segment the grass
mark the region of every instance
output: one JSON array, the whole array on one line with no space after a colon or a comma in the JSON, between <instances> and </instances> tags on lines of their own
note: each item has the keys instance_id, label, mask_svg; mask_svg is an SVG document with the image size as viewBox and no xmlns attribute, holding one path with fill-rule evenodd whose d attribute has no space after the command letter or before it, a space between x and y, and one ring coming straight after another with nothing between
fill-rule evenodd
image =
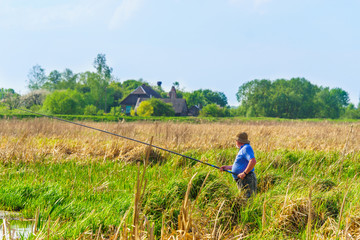
<instances>
[{"instance_id":1,"label":"grass","mask_svg":"<svg viewBox=\"0 0 360 240\"><path fill-rule=\"evenodd\" d=\"M326 121L334 123L339 123L343 122L348 123L356 123L360 120L356 119L318 119L314 118L310 119L301 119L297 120L293 119L276 118L270 117L241 117L237 116L233 117L202 117L180 116L175 117L159 116L144 117L136 116L116 116L109 113L101 115L63 115L59 114L55 115L40 111L40 113L45 114L72 121L81 121L104 122L117 122L121 121L132 122L164 122L187 123L198 123L228 122L226 123L237 122L245 123L257 121L258 122L270 121L275 122L321 122ZM9 110L9 108L0 104L0 119L30 119L42 117L40 115L27 112L17 109Z\"/></svg>"},{"instance_id":2,"label":"grass","mask_svg":"<svg viewBox=\"0 0 360 240\"><path fill-rule=\"evenodd\" d=\"M206 123L202 124L172 123L87 123L96 127L146 141L154 135L154 143L216 165L231 164L237 151L231 138L233 133L242 130L248 131L257 157L256 173L258 177L258 195L248 202L241 197L230 175L204 165L156 150L151 151L146 171L141 167L139 173L137 161L143 162L145 155L145 147L78 127L44 119L26 120L0 120L0 209L20 211L25 218L37 218L38 230L37 236L47 237L48 231L51 239L109 239L115 236L129 238L135 235L127 230L138 224L142 234L150 239L151 233L157 240L161 235L165 240L172 236L176 239L187 237L222 239L281 239L342 238L346 236L359 237L360 201L360 186L358 173L360 169L359 123L301 122L250 122L239 125L232 123ZM138 177L140 172L145 174L146 183L142 197L134 198ZM139 205L135 211L134 199Z\"/></svg>"}]
</instances>

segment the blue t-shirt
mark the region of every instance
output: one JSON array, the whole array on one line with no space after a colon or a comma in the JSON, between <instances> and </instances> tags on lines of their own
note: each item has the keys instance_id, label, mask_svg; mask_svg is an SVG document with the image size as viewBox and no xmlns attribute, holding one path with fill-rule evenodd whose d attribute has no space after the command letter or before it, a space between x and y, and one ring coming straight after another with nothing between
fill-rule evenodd
<instances>
[{"instance_id":1,"label":"blue t-shirt","mask_svg":"<svg viewBox=\"0 0 360 240\"><path fill-rule=\"evenodd\" d=\"M233 177L235 180L239 178L236 176L240 173L244 172L244 171L248 165L249 161L253 158L255 158L253 149L252 148L249 144L246 144L242 146L241 147L232 166L232 170L230 171L234 172ZM250 171L254 171L255 168L254 168Z\"/></svg>"}]
</instances>

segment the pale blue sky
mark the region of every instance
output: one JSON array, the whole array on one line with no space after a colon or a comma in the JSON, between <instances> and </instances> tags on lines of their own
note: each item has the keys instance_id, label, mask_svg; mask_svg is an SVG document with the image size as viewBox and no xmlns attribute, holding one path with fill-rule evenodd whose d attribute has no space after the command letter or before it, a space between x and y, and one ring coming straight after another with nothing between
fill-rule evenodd
<instances>
[{"instance_id":1,"label":"pale blue sky","mask_svg":"<svg viewBox=\"0 0 360 240\"><path fill-rule=\"evenodd\" d=\"M0 0L0 87L12 88L21 93L27 93L26 82L28 71L36 64L40 65L48 72L56 69L60 71L70 67L75 73L93 69L92 63L98 53L106 54L108 63L114 70L114 75L121 80L142 78L153 84L161 80L165 90L169 90L173 82L178 81L187 91L204 88L225 92L231 105L238 105L235 95L239 86L250 80L263 78L273 80L280 78L304 77L314 84L332 87L340 87L349 93L351 102L358 104L360 90L360 0L337 1L331 0L165 0L62 0Z\"/></svg>"}]
</instances>

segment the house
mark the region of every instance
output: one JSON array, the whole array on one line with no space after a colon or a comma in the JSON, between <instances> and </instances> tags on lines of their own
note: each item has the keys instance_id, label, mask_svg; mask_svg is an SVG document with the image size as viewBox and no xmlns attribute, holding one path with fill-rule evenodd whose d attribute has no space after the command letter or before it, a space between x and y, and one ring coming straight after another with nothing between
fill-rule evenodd
<instances>
[{"instance_id":1,"label":"house","mask_svg":"<svg viewBox=\"0 0 360 240\"><path fill-rule=\"evenodd\" d=\"M169 98L162 99L160 99L166 103L171 103L175 111L175 115L178 116L187 116L188 114L188 110L186 100L182 98L177 98L176 91L175 87L173 85L169 94Z\"/></svg>"},{"instance_id":2,"label":"house","mask_svg":"<svg viewBox=\"0 0 360 240\"><path fill-rule=\"evenodd\" d=\"M151 87L144 84L143 84L137 88L132 92L123 100L120 103L120 104L123 110L124 109L126 114L130 114L130 112L131 108L135 108L136 105L139 98L143 98L148 99L153 97L157 98L161 98L161 95L151 88Z\"/></svg>"},{"instance_id":3,"label":"house","mask_svg":"<svg viewBox=\"0 0 360 240\"><path fill-rule=\"evenodd\" d=\"M190 112L187 106L186 100L182 98L177 98L176 90L174 86L171 89L169 93L169 98L162 98L161 95L154 90L149 86L143 84L137 88L127 96L124 100L120 102L122 109L125 109L126 114L130 114L130 111L132 108L136 110L141 102L148 100L153 97L157 98L161 100L166 103L168 103L172 105L175 112L175 116L196 116L200 113L198 107L192 107ZM159 81L158 86L162 85Z\"/></svg>"},{"instance_id":4,"label":"house","mask_svg":"<svg viewBox=\"0 0 360 240\"><path fill-rule=\"evenodd\" d=\"M181 98L177 98L175 87L173 86L171 90L168 95L169 95L169 98L161 98L159 99L166 103L170 103L172 105L175 112L175 116L187 116L188 114L188 110L186 102L186 100ZM150 100L148 99L150 98L143 97L139 97L137 100L135 107L135 111L142 101Z\"/></svg>"},{"instance_id":5,"label":"house","mask_svg":"<svg viewBox=\"0 0 360 240\"><path fill-rule=\"evenodd\" d=\"M198 116L200 112L200 108L197 106L193 106L189 108L188 111L188 115L191 116Z\"/></svg>"}]
</instances>

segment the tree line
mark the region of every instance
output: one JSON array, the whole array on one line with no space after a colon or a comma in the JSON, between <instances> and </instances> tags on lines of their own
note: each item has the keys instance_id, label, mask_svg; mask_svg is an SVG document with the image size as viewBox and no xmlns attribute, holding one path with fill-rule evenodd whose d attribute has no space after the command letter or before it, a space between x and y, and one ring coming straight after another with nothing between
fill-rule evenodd
<instances>
[{"instance_id":1,"label":"tree line","mask_svg":"<svg viewBox=\"0 0 360 240\"><path fill-rule=\"evenodd\" d=\"M200 116L226 117L233 116L255 117L302 118L360 118L360 109L349 103L349 97L347 92L339 88L319 87L302 78L294 78L289 80L283 79L278 79L274 81L266 80L255 80L244 83L240 86L236 95L240 105L239 107L229 107L226 95L222 92L205 89L189 91L180 88L179 82L174 82L178 97L185 98L189 108L196 105L200 110ZM125 97L142 84L149 85L164 98L168 97L166 92L159 86L153 86L142 79L130 79L122 82L113 75L113 69L107 65L105 54L98 54L93 62L94 71L88 71L80 73L75 73L68 68L63 71L53 70L47 75L40 65L33 66L28 75L27 86L31 91L27 94L21 96L12 89L0 89L0 101L12 108L21 104L25 107L34 111L55 114L72 114L101 115L105 114L120 115L124 114L119 104ZM138 114L144 116L170 116L174 114L170 106L164 105L161 101L152 100L143 102Z\"/></svg>"},{"instance_id":2,"label":"tree line","mask_svg":"<svg viewBox=\"0 0 360 240\"><path fill-rule=\"evenodd\" d=\"M168 98L168 92L165 92L161 86L153 86L142 79L130 79L122 82L113 75L113 69L107 65L105 54L98 54L93 63L94 71L88 71L80 73L75 73L68 68L61 72L57 70L53 70L47 75L44 68L39 65L33 66L29 72L27 82L27 86L30 91L28 94L21 96L17 94L11 89L3 89L3 97L10 108L20 104L29 109L40 112L56 114L73 114L100 115L104 114L123 115L122 110L119 104L125 97L138 87L144 84L151 86L156 91L164 98ZM173 83L176 88L178 97L186 98L188 107L197 106L202 109L210 104L215 104L220 112L224 108L228 108L228 103L227 98L224 93L207 89L201 89L190 92L181 89L179 82ZM151 115L171 115L172 112L163 109L169 109L169 105L161 108L162 104L156 101L150 101L155 109Z\"/></svg>"},{"instance_id":3,"label":"tree line","mask_svg":"<svg viewBox=\"0 0 360 240\"><path fill-rule=\"evenodd\" d=\"M347 92L339 88L319 87L311 83L307 80L303 78L293 78L289 80L283 79L278 79L274 81L266 80L256 80L250 81L240 86L236 95L240 105L238 112L242 116L260 117L258 116L295 119L310 118L327 118L336 119L341 117L352 118L359 118L359 107L357 110L354 105L349 103L349 96Z\"/></svg>"}]
</instances>

